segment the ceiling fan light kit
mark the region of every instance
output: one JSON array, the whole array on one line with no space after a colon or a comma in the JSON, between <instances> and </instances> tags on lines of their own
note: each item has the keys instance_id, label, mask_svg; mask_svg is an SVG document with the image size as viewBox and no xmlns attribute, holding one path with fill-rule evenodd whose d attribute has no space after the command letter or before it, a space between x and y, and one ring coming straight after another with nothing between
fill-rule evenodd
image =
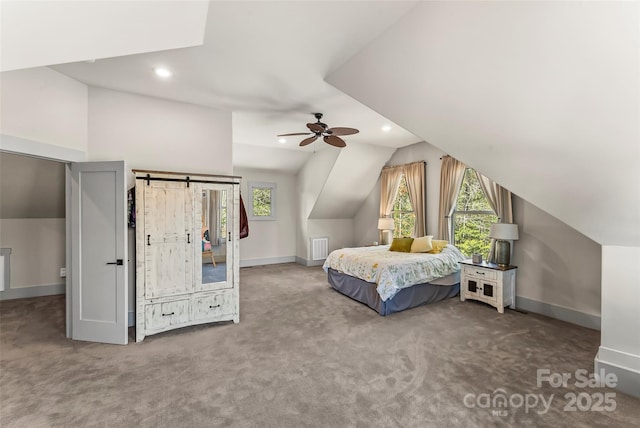
<instances>
[{"instance_id":1,"label":"ceiling fan light kit","mask_svg":"<svg viewBox=\"0 0 640 428\"><path fill-rule=\"evenodd\" d=\"M307 128L312 132L300 133L293 133L276 135L279 137L305 135L315 134L311 137L306 138L300 142L299 146L305 146L310 144L317 140L318 138L323 137L323 141L328 144L337 147L346 147L345 141L338 136L352 135L357 133L360 131L354 128L340 127L329 128L326 124L321 122L323 115L322 113L314 113L314 117L318 120L314 123L307 123Z\"/></svg>"}]
</instances>

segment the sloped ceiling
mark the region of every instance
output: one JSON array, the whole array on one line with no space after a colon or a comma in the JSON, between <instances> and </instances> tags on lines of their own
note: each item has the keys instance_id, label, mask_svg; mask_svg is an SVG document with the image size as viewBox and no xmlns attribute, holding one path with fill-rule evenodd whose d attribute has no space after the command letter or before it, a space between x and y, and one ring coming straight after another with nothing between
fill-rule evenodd
<instances>
[{"instance_id":1,"label":"sloped ceiling","mask_svg":"<svg viewBox=\"0 0 640 428\"><path fill-rule=\"evenodd\" d=\"M323 121L330 126L344 126L358 128L361 133L348 136L348 144L370 144L398 148L421 140L373 110L354 100L323 80L325 76L376 38L414 6L416 1L377 1L211 1L208 13L204 41L201 46L109 58L90 63L83 61L53 66L55 70L88 85L233 111L233 144L242 146L234 149L234 166L255 167L255 161L246 148L253 146L264 163L257 166L263 169L272 166L277 170L290 171L295 166L299 167L301 158L308 159L321 143L299 148L300 138L287 138L283 145L275 135L307 131L306 123L315 121L312 112L324 112ZM166 80L156 79L149 70L156 65L163 65L173 70L173 78ZM386 123L393 128L386 133L380 129Z\"/></svg>"},{"instance_id":2,"label":"sloped ceiling","mask_svg":"<svg viewBox=\"0 0 640 428\"><path fill-rule=\"evenodd\" d=\"M203 43L209 1L69 1L10 1L0 1L0 38L1 42L0 71L5 71L134 54L195 46Z\"/></svg>"},{"instance_id":3,"label":"sloped ceiling","mask_svg":"<svg viewBox=\"0 0 640 428\"><path fill-rule=\"evenodd\" d=\"M505 187L603 245L640 246L639 23L639 3L630 2L424 2L329 77L330 83L417 135L485 174Z\"/></svg>"},{"instance_id":4,"label":"sloped ceiling","mask_svg":"<svg viewBox=\"0 0 640 428\"><path fill-rule=\"evenodd\" d=\"M392 148L369 145L354 145L341 149L332 148L332 150L339 150L338 156L320 192L308 218L313 219L349 219L354 218L355 214L369 194L376 183L382 168L396 149Z\"/></svg>"}]
</instances>

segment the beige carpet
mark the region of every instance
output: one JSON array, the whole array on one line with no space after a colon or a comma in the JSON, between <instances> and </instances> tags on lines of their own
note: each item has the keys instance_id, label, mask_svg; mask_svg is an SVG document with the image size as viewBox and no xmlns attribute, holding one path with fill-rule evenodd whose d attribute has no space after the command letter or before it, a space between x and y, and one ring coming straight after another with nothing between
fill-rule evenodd
<instances>
[{"instance_id":1,"label":"beige carpet","mask_svg":"<svg viewBox=\"0 0 640 428\"><path fill-rule=\"evenodd\" d=\"M292 264L241 269L241 324L222 324L192 327L148 337L142 343L119 346L70 341L64 337L64 298L59 296L2 302L0 306L0 426L7 427L358 427L534 426L573 427L627 427L640 425L640 400L618 393L614 396L616 411L564 411L567 394L601 394L612 390L577 388L572 380L566 388L536 387L536 368L547 368L553 373L574 373L576 369L593 370L593 360L599 344L599 332L539 316L509 311L500 316L495 309L476 302L461 302L456 298L385 317L329 288L321 268L307 268ZM500 387L513 403L510 407L493 409L476 407ZM527 394L540 394L552 403L545 415L543 403L532 409L517 406Z\"/></svg>"}]
</instances>

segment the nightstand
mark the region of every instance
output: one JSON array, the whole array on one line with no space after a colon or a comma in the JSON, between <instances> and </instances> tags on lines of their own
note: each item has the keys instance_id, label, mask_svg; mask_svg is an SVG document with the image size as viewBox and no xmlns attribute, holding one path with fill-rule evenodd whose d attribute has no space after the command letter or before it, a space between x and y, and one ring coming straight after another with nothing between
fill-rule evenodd
<instances>
[{"instance_id":1,"label":"nightstand","mask_svg":"<svg viewBox=\"0 0 640 428\"><path fill-rule=\"evenodd\" d=\"M502 267L492 263L483 262L479 264L475 264L470 260L460 261L461 269L460 300L463 301L470 299L481 301L497 308L499 313L504 313L504 307L508 306L514 310L516 306L515 299L515 283L517 266Z\"/></svg>"}]
</instances>

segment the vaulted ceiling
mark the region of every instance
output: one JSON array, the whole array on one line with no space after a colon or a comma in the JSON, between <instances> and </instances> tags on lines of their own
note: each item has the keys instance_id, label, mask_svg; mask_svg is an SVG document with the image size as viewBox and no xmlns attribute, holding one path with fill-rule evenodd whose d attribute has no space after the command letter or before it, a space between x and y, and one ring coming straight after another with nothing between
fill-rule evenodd
<instances>
[{"instance_id":1,"label":"vaulted ceiling","mask_svg":"<svg viewBox=\"0 0 640 428\"><path fill-rule=\"evenodd\" d=\"M423 2L329 77L328 81L363 103L381 112L401 125L486 175L530 202L603 245L640 246L640 27L639 2ZM378 61L380 52L386 52L386 62Z\"/></svg>"},{"instance_id":2,"label":"vaulted ceiling","mask_svg":"<svg viewBox=\"0 0 640 428\"><path fill-rule=\"evenodd\" d=\"M361 133L344 138L348 144L370 145L397 148L422 140L324 81L325 76L377 37L415 6L415 1L367 1L363 2L289 1L235 2L227 1L197 2L161 2L176 6L176 12L186 3L191 11L177 14L175 22L167 21L172 16L155 12L155 1L137 3L132 13L142 12L146 5L151 17L137 20L143 24L137 29L107 22L118 12L103 13L108 18L96 27L112 29L108 37L95 35L95 39L114 51L123 40L130 40L133 46L142 45L157 37L177 39L174 46L164 40L164 51L152 45L146 54L123 51L100 60L102 55L83 52L83 42L67 59L61 57L54 69L89 85L229 110L233 112L234 165L242 167L258 167L296 172L314 151L326 149L325 144L320 141L303 148L297 145L304 137L290 137L280 144L277 134L307 131L306 123L315 121L312 112L324 112L323 122L331 126L345 126L359 129ZM46 6L56 12L42 11L65 23L87 20L81 27L91 26L96 13L88 5L78 6L76 2L58 1L51 3L65 7ZM63 45L70 51L75 44L62 42L72 38L83 41L86 37L77 37L78 25L49 25L65 35L65 38L43 28L42 37L54 37L58 46ZM160 81L152 72L158 65L168 68L174 73L170 79ZM205 30L200 43L195 43L197 30L204 26ZM195 15L207 5L204 23ZM157 32L158 24L166 28L166 35ZM185 27L189 28L189 38L181 35ZM4 19L9 22L12 13L10 8ZM382 131L382 125L391 125L390 131ZM386 53L380 52L380 61L384 61ZM193 47L182 48L190 40ZM148 22L158 20L157 26Z\"/></svg>"},{"instance_id":3,"label":"vaulted ceiling","mask_svg":"<svg viewBox=\"0 0 640 428\"><path fill-rule=\"evenodd\" d=\"M639 49L638 2L404 2L400 1L332 2L172 2L2 2L2 64L7 69L60 63L53 68L86 84L233 111L234 158L237 165L297 171L314 151L327 149L322 142L300 149L295 138L279 144L275 134L304 131L312 112L323 111L326 124L359 128L361 133L347 137L347 144L396 148L424 140L459 158L596 241L606 245L640 245ZM151 75L154 67L172 68L173 78L162 81ZM18 36L27 42L18 49L7 49ZM391 132L380 131L382 124L391 124Z\"/></svg>"}]
</instances>

